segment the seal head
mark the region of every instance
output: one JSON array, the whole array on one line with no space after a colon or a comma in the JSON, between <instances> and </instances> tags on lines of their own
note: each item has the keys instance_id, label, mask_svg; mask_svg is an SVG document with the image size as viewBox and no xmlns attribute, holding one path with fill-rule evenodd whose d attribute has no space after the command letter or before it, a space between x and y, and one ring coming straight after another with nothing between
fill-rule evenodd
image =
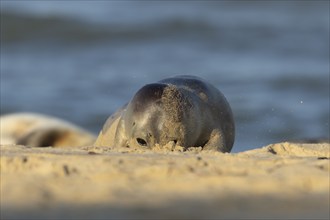
<instances>
[{"instance_id":1,"label":"seal head","mask_svg":"<svg viewBox=\"0 0 330 220\"><path fill-rule=\"evenodd\" d=\"M183 90L171 85L156 83L154 84L149 84L140 89L129 104L124 116L125 136L127 139L129 146L142 146L150 148L156 144L164 145L171 141L178 145L185 146L192 145L195 141L194 134L199 129L190 129L193 125L193 118L198 109L194 108L194 100Z\"/></svg>"}]
</instances>

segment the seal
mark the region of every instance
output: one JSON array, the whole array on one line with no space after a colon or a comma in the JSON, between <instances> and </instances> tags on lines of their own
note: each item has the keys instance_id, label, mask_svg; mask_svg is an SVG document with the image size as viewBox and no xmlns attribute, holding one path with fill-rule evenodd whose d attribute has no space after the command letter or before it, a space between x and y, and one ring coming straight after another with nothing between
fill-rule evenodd
<instances>
[{"instance_id":1,"label":"seal","mask_svg":"<svg viewBox=\"0 0 330 220\"><path fill-rule=\"evenodd\" d=\"M0 118L0 145L11 145L15 144L19 145L23 145L31 147L45 147L49 146L56 147L74 147L91 145L95 142L96 138L93 134L71 123L54 117L41 114L23 112L21 113L15 113L3 115Z\"/></svg>"},{"instance_id":2,"label":"seal","mask_svg":"<svg viewBox=\"0 0 330 220\"><path fill-rule=\"evenodd\" d=\"M143 86L134 96L130 102L125 105L107 119L94 145L95 146L126 147L139 148L141 147L152 148L157 144L163 146L172 141L176 145L186 148L191 147L201 147L205 150L216 150L222 152L230 152L234 143L235 133L235 129L233 115L229 104L223 94L214 86L200 78L194 76L184 75L164 79L158 82Z\"/></svg>"}]
</instances>

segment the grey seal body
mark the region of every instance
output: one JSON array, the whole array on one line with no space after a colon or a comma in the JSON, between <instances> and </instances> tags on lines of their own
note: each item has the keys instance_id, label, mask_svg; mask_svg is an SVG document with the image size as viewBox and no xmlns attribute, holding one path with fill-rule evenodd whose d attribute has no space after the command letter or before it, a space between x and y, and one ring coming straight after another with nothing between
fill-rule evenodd
<instances>
[{"instance_id":1,"label":"grey seal body","mask_svg":"<svg viewBox=\"0 0 330 220\"><path fill-rule=\"evenodd\" d=\"M131 101L108 118L94 145L99 146L128 147L144 147L151 148L157 144L164 145L172 141L176 144L185 148L192 147L202 147L207 150L215 150L223 152L230 152L234 143L235 129L233 117L231 109L227 101L220 91L212 85L197 77L191 76L178 76L162 80L156 83L148 84L143 87L136 93Z\"/></svg>"},{"instance_id":2,"label":"grey seal body","mask_svg":"<svg viewBox=\"0 0 330 220\"><path fill-rule=\"evenodd\" d=\"M88 146L94 143L96 138L93 134L69 122L51 116L40 114L24 112L20 113L14 113L0 116L0 145L13 145L13 144L29 146L30 147L46 147L50 146L55 147L69 147Z\"/></svg>"}]
</instances>

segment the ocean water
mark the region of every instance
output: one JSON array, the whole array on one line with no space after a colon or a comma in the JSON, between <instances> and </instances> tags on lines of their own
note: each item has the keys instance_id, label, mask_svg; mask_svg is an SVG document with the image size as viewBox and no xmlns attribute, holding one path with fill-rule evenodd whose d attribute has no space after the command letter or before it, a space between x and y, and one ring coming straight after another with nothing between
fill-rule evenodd
<instances>
[{"instance_id":1,"label":"ocean water","mask_svg":"<svg viewBox=\"0 0 330 220\"><path fill-rule=\"evenodd\" d=\"M1 1L1 114L17 112L35 112L52 115L72 122L97 134L108 116L128 101L141 86L173 75L184 74L197 75L214 84L226 97L232 108L236 123L236 138L233 153L263 146L275 142L316 138L329 139L329 1L255 1L251 2L233 1L168 2L130 1Z\"/></svg>"}]
</instances>

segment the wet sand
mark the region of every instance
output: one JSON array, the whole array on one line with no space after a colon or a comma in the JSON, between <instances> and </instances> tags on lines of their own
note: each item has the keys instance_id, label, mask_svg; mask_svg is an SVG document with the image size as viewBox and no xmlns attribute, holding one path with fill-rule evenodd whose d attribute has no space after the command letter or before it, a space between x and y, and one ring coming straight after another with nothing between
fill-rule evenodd
<instances>
[{"instance_id":1,"label":"wet sand","mask_svg":"<svg viewBox=\"0 0 330 220\"><path fill-rule=\"evenodd\" d=\"M182 148L173 148L167 146L153 150L117 149L95 147L53 148L30 148L22 146L10 145L1 146L1 219L169 219L213 219L230 218L234 219L255 218L320 218L329 219L329 189L330 143L316 144L289 143L285 142L271 145L248 151L237 153L204 152L197 148L182 152Z\"/></svg>"}]
</instances>

